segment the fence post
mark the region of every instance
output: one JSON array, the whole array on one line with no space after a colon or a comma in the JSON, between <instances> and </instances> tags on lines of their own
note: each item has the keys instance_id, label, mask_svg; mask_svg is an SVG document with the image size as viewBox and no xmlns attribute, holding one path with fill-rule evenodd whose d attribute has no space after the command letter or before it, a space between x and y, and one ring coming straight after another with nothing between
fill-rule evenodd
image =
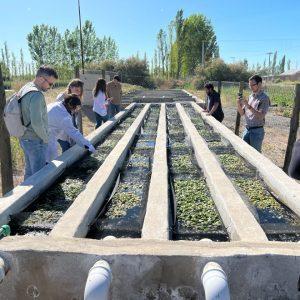
<instances>
[{"instance_id":1,"label":"fence post","mask_svg":"<svg viewBox=\"0 0 300 300\"><path fill-rule=\"evenodd\" d=\"M235 129L235 133L238 137L239 136L240 124L241 117L239 111L238 113L238 109L236 115ZM241 93L243 93L244 84L245 83L241 81L239 84L239 93L243 94Z\"/></svg>"},{"instance_id":2,"label":"fence post","mask_svg":"<svg viewBox=\"0 0 300 300\"><path fill-rule=\"evenodd\" d=\"M299 127L299 123L300 103L300 84L296 84L295 87L295 94L293 111L292 116L290 122L290 128L288 142L285 157L283 169L286 173L288 172L288 168L290 163L292 152L293 147L295 142L297 138L297 132Z\"/></svg>"},{"instance_id":3,"label":"fence post","mask_svg":"<svg viewBox=\"0 0 300 300\"><path fill-rule=\"evenodd\" d=\"M221 96L222 85L222 81L220 79L218 82L218 88L217 86L218 90L218 92Z\"/></svg>"},{"instance_id":4,"label":"fence post","mask_svg":"<svg viewBox=\"0 0 300 300\"><path fill-rule=\"evenodd\" d=\"M83 133L82 118L82 114L81 110L77 113L76 118L76 124L78 128L78 130L82 133ZM75 78L80 78L79 66L75 66L74 72L75 76Z\"/></svg>"},{"instance_id":5,"label":"fence post","mask_svg":"<svg viewBox=\"0 0 300 300\"><path fill-rule=\"evenodd\" d=\"M0 142L0 153L1 171L2 193L3 195L9 191L13 189L14 185L13 184L13 180L12 159L11 152L10 137L5 125L3 115L4 108L6 103L5 91L4 86L2 74L1 65L0 66L0 137L1 135Z\"/></svg>"}]
</instances>

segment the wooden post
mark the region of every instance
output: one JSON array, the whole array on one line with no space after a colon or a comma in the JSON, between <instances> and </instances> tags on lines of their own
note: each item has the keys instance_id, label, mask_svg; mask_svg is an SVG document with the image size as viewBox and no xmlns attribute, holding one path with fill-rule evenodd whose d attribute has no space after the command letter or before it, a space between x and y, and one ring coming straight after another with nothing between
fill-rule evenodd
<instances>
[{"instance_id":1,"label":"wooden post","mask_svg":"<svg viewBox=\"0 0 300 300\"><path fill-rule=\"evenodd\" d=\"M287 147L285 157L283 169L286 173L288 172L288 168L291 160L292 150L295 142L297 138L297 132L299 127L299 123L300 103L300 84L296 84L295 87L295 93L294 106L292 115L290 123L290 129Z\"/></svg>"},{"instance_id":2,"label":"wooden post","mask_svg":"<svg viewBox=\"0 0 300 300\"><path fill-rule=\"evenodd\" d=\"M239 112L238 111L237 109L236 117L235 130L235 134L239 136L240 124L241 117ZM241 93L243 93L244 84L245 83L241 81L239 84L239 93L243 94Z\"/></svg>"},{"instance_id":3,"label":"wooden post","mask_svg":"<svg viewBox=\"0 0 300 300\"><path fill-rule=\"evenodd\" d=\"M2 74L1 65L0 66L0 138L0 153L1 171L2 193L3 195L9 191L13 189L14 185L13 184L13 180L12 159L11 152L10 137L5 125L3 115L4 108L6 103L5 91L4 86Z\"/></svg>"},{"instance_id":4,"label":"wooden post","mask_svg":"<svg viewBox=\"0 0 300 300\"><path fill-rule=\"evenodd\" d=\"M219 80L218 83L218 92L221 96L222 85L222 81Z\"/></svg>"},{"instance_id":5,"label":"wooden post","mask_svg":"<svg viewBox=\"0 0 300 300\"><path fill-rule=\"evenodd\" d=\"M75 119L75 121L79 131L82 133L83 133L82 117L82 113L81 110L76 114ZM75 78L80 78L79 66L75 66Z\"/></svg>"},{"instance_id":6,"label":"wooden post","mask_svg":"<svg viewBox=\"0 0 300 300\"><path fill-rule=\"evenodd\" d=\"M102 79L106 80L105 76L106 74L105 70L101 70L102 75Z\"/></svg>"}]
</instances>

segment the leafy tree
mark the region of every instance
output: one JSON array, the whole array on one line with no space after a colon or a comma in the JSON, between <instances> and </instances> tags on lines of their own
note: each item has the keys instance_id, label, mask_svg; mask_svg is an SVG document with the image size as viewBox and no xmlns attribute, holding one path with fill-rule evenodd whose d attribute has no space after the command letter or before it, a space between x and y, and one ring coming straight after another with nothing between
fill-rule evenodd
<instances>
[{"instance_id":1,"label":"leafy tree","mask_svg":"<svg viewBox=\"0 0 300 300\"><path fill-rule=\"evenodd\" d=\"M48 64L56 65L61 62L61 36L58 32L57 28L53 26L54 27L47 25L43 24L41 25L37 25L33 26L33 29L31 33L29 33L27 37L29 50L31 54L32 58L37 65Z\"/></svg>"},{"instance_id":2,"label":"leafy tree","mask_svg":"<svg viewBox=\"0 0 300 300\"><path fill-rule=\"evenodd\" d=\"M282 59L279 65L279 72L280 74L284 72L285 72L285 62L286 58L285 54L282 58Z\"/></svg>"},{"instance_id":3,"label":"leafy tree","mask_svg":"<svg viewBox=\"0 0 300 300\"><path fill-rule=\"evenodd\" d=\"M276 50L273 57L272 68L271 70L273 75L274 75L276 71L277 57L277 52Z\"/></svg>"},{"instance_id":4,"label":"leafy tree","mask_svg":"<svg viewBox=\"0 0 300 300\"><path fill-rule=\"evenodd\" d=\"M184 29L183 33L184 37L183 50L183 75L192 75L197 65L200 63L205 64L202 61L202 43L204 43L204 60L208 61L213 58L218 56L218 46L216 40L216 36L210 21L207 20L206 17L200 14L194 14L187 18L184 22Z\"/></svg>"},{"instance_id":5,"label":"leafy tree","mask_svg":"<svg viewBox=\"0 0 300 300\"><path fill-rule=\"evenodd\" d=\"M177 64L176 77L178 79L181 73L182 63L183 52L184 32L184 24L183 11L182 9L178 11L175 18L175 23L176 41L176 45L177 55L176 60Z\"/></svg>"}]
</instances>

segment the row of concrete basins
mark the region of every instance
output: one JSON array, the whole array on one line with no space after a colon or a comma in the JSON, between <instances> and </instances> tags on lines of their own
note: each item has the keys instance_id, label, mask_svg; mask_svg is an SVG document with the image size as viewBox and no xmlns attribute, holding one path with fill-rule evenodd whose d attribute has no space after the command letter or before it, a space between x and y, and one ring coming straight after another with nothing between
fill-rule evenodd
<instances>
[{"instance_id":1,"label":"row of concrete basins","mask_svg":"<svg viewBox=\"0 0 300 300\"><path fill-rule=\"evenodd\" d=\"M300 186L266 158L246 144L229 130L211 117L206 116L196 102L187 102L182 104L132 104L110 121L100 127L88 137L94 144L97 152L89 154L78 146L73 147L57 159L5 196L0 204L0 225L9 223L13 235L20 235L76 237L95 239L103 239L107 237L173 240L196 240L209 239L216 242L227 241L288 241L295 242L300 240Z\"/></svg>"}]
</instances>

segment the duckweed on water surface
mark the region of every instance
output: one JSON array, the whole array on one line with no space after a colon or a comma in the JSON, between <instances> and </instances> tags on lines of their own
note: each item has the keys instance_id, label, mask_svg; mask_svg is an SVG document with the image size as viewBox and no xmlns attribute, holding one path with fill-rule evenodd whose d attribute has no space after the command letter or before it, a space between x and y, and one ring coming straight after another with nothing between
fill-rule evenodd
<instances>
[{"instance_id":1,"label":"duckweed on water surface","mask_svg":"<svg viewBox=\"0 0 300 300\"><path fill-rule=\"evenodd\" d=\"M174 186L177 203L177 215L178 221L183 223L187 227L196 229L205 232L218 229L222 227L222 223L221 222L218 214L214 206L214 203L210 196L204 179L196 179L194 180L174 180Z\"/></svg>"}]
</instances>

